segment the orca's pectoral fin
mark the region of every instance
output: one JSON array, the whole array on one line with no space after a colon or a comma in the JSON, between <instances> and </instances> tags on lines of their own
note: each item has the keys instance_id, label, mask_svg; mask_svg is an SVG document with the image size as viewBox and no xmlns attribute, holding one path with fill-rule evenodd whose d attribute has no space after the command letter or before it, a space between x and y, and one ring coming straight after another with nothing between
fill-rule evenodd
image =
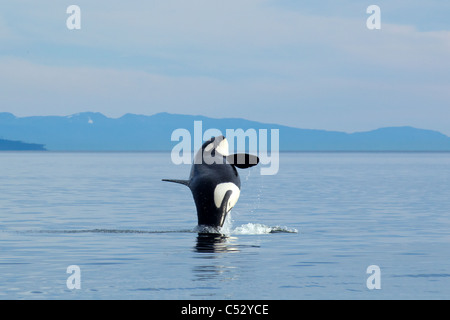
<instances>
[{"instance_id":1,"label":"orca's pectoral fin","mask_svg":"<svg viewBox=\"0 0 450 320\"><path fill-rule=\"evenodd\" d=\"M220 207L221 217L219 222L219 226L222 227L225 221L227 215L231 208L228 208L228 203L233 191L232 190L228 190L225 194Z\"/></svg>"},{"instance_id":2,"label":"orca's pectoral fin","mask_svg":"<svg viewBox=\"0 0 450 320\"><path fill-rule=\"evenodd\" d=\"M227 161L237 167L237 168L244 169L252 167L258 164L259 163L259 159L257 156L244 153L239 153L241 154L234 154L227 156Z\"/></svg>"},{"instance_id":3,"label":"orca's pectoral fin","mask_svg":"<svg viewBox=\"0 0 450 320\"><path fill-rule=\"evenodd\" d=\"M162 179L162 181L171 182L180 184L184 185L189 186L189 180L185 180L173 179Z\"/></svg>"}]
</instances>

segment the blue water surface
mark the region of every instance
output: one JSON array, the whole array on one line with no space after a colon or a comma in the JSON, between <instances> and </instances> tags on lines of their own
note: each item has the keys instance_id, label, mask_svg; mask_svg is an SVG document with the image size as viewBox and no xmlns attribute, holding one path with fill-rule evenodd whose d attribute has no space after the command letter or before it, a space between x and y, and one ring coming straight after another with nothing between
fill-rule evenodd
<instances>
[{"instance_id":1,"label":"blue water surface","mask_svg":"<svg viewBox=\"0 0 450 320\"><path fill-rule=\"evenodd\" d=\"M188 178L190 165L173 165L169 153L106 153L2 152L0 159L0 299L316 299L450 299L450 153L281 153L279 173L269 176L261 175L258 166L248 170L240 170L242 185L241 196L223 230L224 235L201 235L196 232L196 211L190 191L185 186L161 182L163 178ZM80 289L69 289L67 268L73 264L80 268ZM379 266L378 282L381 289L369 289L367 268L373 265Z\"/></svg>"}]
</instances>

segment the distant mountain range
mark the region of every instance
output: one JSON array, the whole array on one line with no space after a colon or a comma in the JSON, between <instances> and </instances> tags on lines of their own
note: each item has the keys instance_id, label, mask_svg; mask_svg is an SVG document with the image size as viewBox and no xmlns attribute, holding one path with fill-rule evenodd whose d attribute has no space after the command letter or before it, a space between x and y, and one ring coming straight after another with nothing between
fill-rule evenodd
<instances>
[{"instance_id":1,"label":"distant mountain range","mask_svg":"<svg viewBox=\"0 0 450 320\"><path fill-rule=\"evenodd\" d=\"M389 127L366 132L349 133L323 130L302 129L274 124L268 124L236 118L217 119L199 116L159 113L151 116L131 114L126 114L119 118L109 118L100 113L85 112L67 116L47 116L17 117L10 113L0 113L0 139L0 150L5 150L8 143L16 144L16 150L44 150L44 145L47 150L54 151L169 151L179 142L171 140L172 132L176 129L181 128L188 129L194 137L194 121L202 121L203 132L210 128L219 129L224 135L227 129L261 129L267 129L270 137L270 129L279 129L280 151L450 151L450 138L440 132L409 127Z\"/></svg>"}]
</instances>

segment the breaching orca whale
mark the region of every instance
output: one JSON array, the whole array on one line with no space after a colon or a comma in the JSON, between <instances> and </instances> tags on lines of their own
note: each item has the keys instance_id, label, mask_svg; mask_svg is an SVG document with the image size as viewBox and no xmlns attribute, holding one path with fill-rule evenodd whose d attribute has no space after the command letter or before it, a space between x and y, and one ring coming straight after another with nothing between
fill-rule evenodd
<instances>
[{"instance_id":1,"label":"breaching orca whale","mask_svg":"<svg viewBox=\"0 0 450 320\"><path fill-rule=\"evenodd\" d=\"M204 143L201 148L196 154L194 160L191 170L189 180L163 179L165 181L177 183L185 185L189 187L192 193L197 210L198 226L207 226L215 228L222 227L228 213L235 205L239 197L241 184L240 180L236 167L242 169L251 167L259 163L259 157L245 153L228 155L228 143L224 135L212 138Z\"/></svg>"}]
</instances>

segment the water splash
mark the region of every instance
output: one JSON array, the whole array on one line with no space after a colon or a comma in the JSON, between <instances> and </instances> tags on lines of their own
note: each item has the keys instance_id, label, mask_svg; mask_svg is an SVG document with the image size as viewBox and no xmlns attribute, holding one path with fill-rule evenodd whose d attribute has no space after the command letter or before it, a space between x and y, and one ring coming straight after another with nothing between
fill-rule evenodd
<instances>
[{"instance_id":1,"label":"water splash","mask_svg":"<svg viewBox=\"0 0 450 320\"><path fill-rule=\"evenodd\" d=\"M233 228L233 221L232 217L231 212L229 212L225 221L223 227L218 230L214 229L214 233L220 233L226 235L256 235L276 233L298 233L298 230L296 229L280 226L268 226L263 224L257 223L249 223Z\"/></svg>"},{"instance_id":2,"label":"water splash","mask_svg":"<svg viewBox=\"0 0 450 320\"><path fill-rule=\"evenodd\" d=\"M275 226L273 227L262 224L256 223L250 223L237 227L233 230L232 230L231 234L236 235L256 235L260 234L281 233L298 233L298 231L299 230L280 226Z\"/></svg>"}]
</instances>

